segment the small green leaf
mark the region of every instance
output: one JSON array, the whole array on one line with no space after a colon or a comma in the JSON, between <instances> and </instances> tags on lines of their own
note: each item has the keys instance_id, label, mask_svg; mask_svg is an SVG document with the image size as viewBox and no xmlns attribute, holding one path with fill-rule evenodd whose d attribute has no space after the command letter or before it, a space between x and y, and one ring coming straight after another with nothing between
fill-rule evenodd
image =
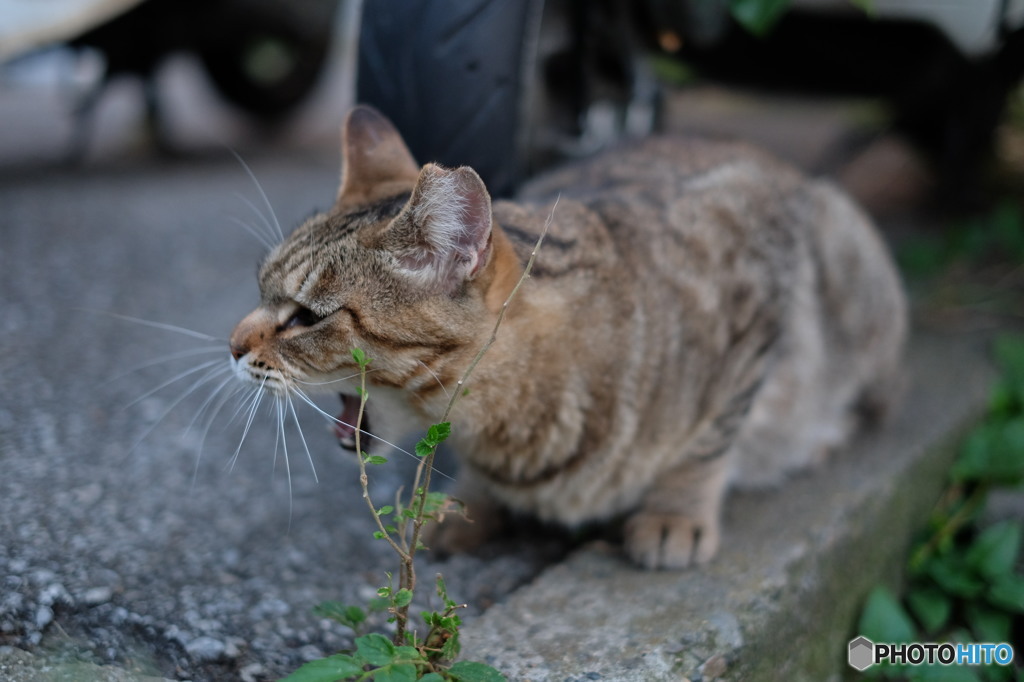
<instances>
[{"instance_id":1,"label":"small green leaf","mask_svg":"<svg viewBox=\"0 0 1024 682\"><path fill-rule=\"evenodd\" d=\"M860 619L858 633L876 642L904 643L915 641L915 629L910 617L888 589L881 587L875 587L869 595Z\"/></svg>"},{"instance_id":2,"label":"small green leaf","mask_svg":"<svg viewBox=\"0 0 1024 682\"><path fill-rule=\"evenodd\" d=\"M938 632L948 621L952 608L952 600L944 593L935 587L920 587L912 590L907 594L907 603L910 610L921 624L925 632L929 634Z\"/></svg>"},{"instance_id":3,"label":"small green leaf","mask_svg":"<svg viewBox=\"0 0 1024 682\"><path fill-rule=\"evenodd\" d=\"M989 588L986 596L990 603L1005 610L1015 613L1024 613L1024 576L1012 574L998 577Z\"/></svg>"},{"instance_id":4,"label":"small green leaf","mask_svg":"<svg viewBox=\"0 0 1024 682\"><path fill-rule=\"evenodd\" d=\"M394 512L394 507L389 505L385 505L378 510L377 514L381 516L388 515Z\"/></svg>"},{"instance_id":5,"label":"small green leaf","mask_svg":"<svg viewBox=\"0 0 1024 682\"><path fill-rule=\"evenodd\" d=\"M769 33L788 8L790 0L730 0L730 9L733 16L738 22L754 35L763 36Z\"/></svg>"},{"instance_id":6,"label":"small green leaf","mask_svg":"<svg viewBox=\"0 0 1024 682\"><path fill-rule=\"evenodd\" d=\"M977 596L984 588L984 584L974 573L960 554L953 553L937 557L927 563L923 570L946 592L956 596L971 599Z\"/></svg>"},{"instance_id":7,"label":"small green leaf","mask_svg":"<svg viewBox=\"0 0 1024 682\"><path fill-rule=\"evenodd\" d=\"M396 655L396 648L390 640L376 632L355 639L356 649L355 656L373 666L384 666L393 663Z\"/></svg>"},{"instance_id":8,"label":"small green leaf","mask_svg":"<svg viewBox=\"0 0 1024 682\"><path fill-rule=\"evenodd\" d=\"M372 679L376 682L416 682L417 678L417 671L415 665L408 663L401 663L388 666L375 671Z\"/></svg>"},{"instance_id":9,"label":"small green leaf","mask_svg":"<svg viewBox=\"0 0 1024 682\"><path fill-rule=\"evenodd\" d=\"M1005 642L1009 641L1012 622L1012 618L1009 614L989 607L979 602L968 602L965 607L965 616L967 623L975 637L975 641L982 642Z\"/></svg>"},{"instance_id":10,"label":"small green leaf","mask_svg":"<svg viewBox=\"0 0 1024 682\"><path fill-rule=\"evenodd\" d=\"M394 595L394 605L399 608L406 606L412 601L413 593L408 589L402 588Z\"/></svg>"},{"instance_id":11,"label":"small green leaf","mask_svg":"<svg viewBox=\"0 0 1024 682\"><path fill-rule=\"evenodd\" d=\"M874 0L851 0L852 4L858 7L862 11L870 16L872 16L874 12Z\"/></svg>"},{"instance_id":12,"label":"small green leaf","mask_svg":"<svg viewBox=\"0 0 1024 682\"><path fill-rule=\"evenodd\" d=\"M506 678L498 671L492 667L482 663L469 661L459 661L449 668L448 673L451 678L457 682L507 682Z\"/></svg>"},{"instance_id":13,"label":"small green leaf","mask_svg":"<svg viewBox=\"0 0 1024 682\"><path fill-rule=\"evenodd\" d=\"M428 439L424 438L417 442L415 446L415 454L421 458L429 456L434 452L436 445L428 441Z\"/></svg>"},{"instance_id":14,"label":"small green leaf","mask_svg":"<svg viewBox=\"0 0 1024 682\"><path fill-rule=\"evenodd\" d=\"M446 506L451 497L444 492L434 491L427 494L424 506L424 511L425 515L430 516Z\"/></svg>"},{"instance_id":15,"label":"small green leaf","mask_svg":"<svg viewBox=\"0 0 1024 682\"><path fill-rule=\"evenodd\" d=\"M351 350L351 354L354 360L360 368L364 368L370 364L371 360L367 358L364 351L358 348L354 348Z\"/></svg>"},{"instance_id":16,"label":"small green leaf","mask_svg":"<svg viewBox=\"0 0 1024 682\"><path fill-rule=\"evenodd\" d=\"M373 532L373 537L376 539L381 540L386 538L387 537L385 533L385 532L378 530Z\"/></svg>"},{"instance_id":17,"label":"small green leaf","mask_svg":"<svg viewBox=\"0 0 1024 682\"><path fill-rule=\"evenodd\" d=\"M438 444L446 440L450 436L451 430L450 422L444 422L432 425L428 428L428 438L433 442Z\"/></svg>"},{"instance_id":18,"label":"small green leaf","mask_svg":"<svg viewBox=\"0 0 1024 682\"><path fill-rule=\"evenodd\" d=\"M449 636L444 642L441 648L441 652L440 656L441 660L452 660L456 658L459 653L461 648L459 635L457 630L451 630Z\"/></svg>"},{"instance_id":19,"label":"small green leaf","mask_svg":"<svg viewBox=\"0 0 1024 682\"><path fill-rule=\"evenodd\" d=\"M366 464L377 465L386 464L388 460L382 456L376 455L367 455L364 460Z\"/></svg>"},{"instance_id":20,"label":"small green leaf","mask_svg":"<svg viewBox=\"0 0 1024 682\"><path fill-rule=\"evenodd\" d=\"M396 649L396 657L400 660L410 662L421 661L424 659L418 649L411 645L399 646ZM412 635L412 633L407 633L407 635Z\"/></svg>"},{"instance_id":21,"label":"small green leaf","mask_svg":"<svg viewBox=\"0 0 1024 682\"><path fill-rule=\"evenodd\" d=\"M995 343L995 352L998 364L1006 375L1007 380L1019 387L1024 386L1024 337L1016 336L1000 336Z\"/></svg>"},{"instance_id":22,"label":"small green leaf","mask_svg":"<svg viewBox=\"0 0 1024 682\"><path fill-rule=\"evenodd\" d=\"M990 421L979 426L970 433L963 446L959 457L953 468L954 478L959 481L973 481L977 480L1006 485L1017 485L1024 479L1024 417L1017 417L1009 420Z\"/></svg>"},{"instance_id":23,"label":"small green leaf","mask_svg":"<svg viewBox=\"0 0 1024 682\"><path fill-rule=\"evenodd\" d=\"M368 610L372 612L383 612L390 608L390 598L379 596L370 600L367 605Z\"/></svg>"},{"instance_id":24,"label":"small green leaf","mask_svg":"<svg viewBox=\"0 0 1024 682\"><path fill-rule=\"evenodd\" d=\"M313 611L315 615L333 620L354 630L366 620L367 616L363 609L356 606L347 606L335 601L324 602L314 607Z\"/></svg>"},{"instance_id":25,"label":"small green leaf","mask_svg":"<svg viewBox=\"0 0 1024 682\"><path fill-rule=\"evenodd\" d=\"M363 666L351 656L338 654L308 662L290 675L284 678L281 682L335 682L339 680L358 676L363 674Z\"/></svg>"},{"instance_id":26,"label":"small green leaf","mask_svg":"<svg viewBox=\"0 0 1024 682\"><path fill-rule=\"evenodd\" d=\"M1021 540L1021 526L1019 522L1005 521L991 526L980 534L967 551L966 562L977 573L991 580L1001 576L1011 574L1019 551Z\"/></svg>"}]
</instances>

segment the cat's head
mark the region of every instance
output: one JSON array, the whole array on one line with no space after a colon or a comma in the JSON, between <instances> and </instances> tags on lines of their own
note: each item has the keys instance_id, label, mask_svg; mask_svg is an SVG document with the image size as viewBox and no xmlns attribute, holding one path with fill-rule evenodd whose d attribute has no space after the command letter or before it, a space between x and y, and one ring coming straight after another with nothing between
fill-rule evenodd
<instances>
[{"instance_id":1,"label":"cat's head","mask_svg":"<svg viewBox=\"0 0 1024 682\"><path fill-rule=\"evenodd\" d=\"M488 328L487 287L494 280L491 207L488 192L478 175L469 168L446 169L432 164L419 168L395 128L381 114L367 107L357 107L347 115L342 131L343 170L340 191L331 210L308 219L268 255L259 268L260 305L236 326L229 343L238 377L278 393L313 390L320 386L349 395L358 383L358 368L350 351L359 347L371 360L367 382L426 394L450 382L451 357L474 352L483 329Z\"/></svg>"}]
</instances>

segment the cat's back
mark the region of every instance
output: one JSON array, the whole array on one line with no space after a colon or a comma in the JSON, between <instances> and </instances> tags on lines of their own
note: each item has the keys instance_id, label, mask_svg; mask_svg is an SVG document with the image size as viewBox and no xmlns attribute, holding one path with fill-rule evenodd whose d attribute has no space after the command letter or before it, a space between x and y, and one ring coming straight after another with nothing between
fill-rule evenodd
<instances>
[{"instance_id":1,"label":"cat's back","mask_svg":"<svg viewBox=\"0 0 1024 682\"><path fill-rule=\"evenodd\" d=\"M776 186L792 186L799 183L800 174L791 167L762 150L742 142L690 136L662 136L625 143L591 158L544 174L526 183L518 196L527 201L545 201L557 196L575 200L590 206L599 206L611 202L656 200L664 205L683 196L715 186L725 186L746 182L767 182Z\"/></svg>"},{"instance_id":2,"label":"cat's back","mask_svg":"<svg viewBox=\"0 0 1024 682\"><path fill-rule=\"evenodd\" d=\"M794 199L806 183L797 171L757 148L738 142L679 136L650 138L622 145L594 157L545 174L524 185L517 202L495 202L495 217L525 256L557 199L541 265L570 277L579 271L632 273L629 279L677 280L681 271L700 278L743 273L748 264L760 269L766 259L776 261L777 271L785 268L796 233L802 230L799 201Z\"/></svg>"}]
</instances>

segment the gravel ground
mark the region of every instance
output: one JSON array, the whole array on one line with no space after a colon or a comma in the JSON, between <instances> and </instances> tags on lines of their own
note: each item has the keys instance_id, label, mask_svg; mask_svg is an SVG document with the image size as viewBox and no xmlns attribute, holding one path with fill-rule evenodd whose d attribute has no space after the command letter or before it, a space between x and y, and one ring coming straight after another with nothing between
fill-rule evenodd
<instances>
[{"instance_id":1,"label":"gravel ground","mask_svg":"<svg viewBox=\"0 0 1024 682\"><path fill-rule=\"evenodd\" d=\"M254 272L263 247L234 222L261 223L250 204L263 212L262 200L243 170L232 159L193 160L187 163L127 166L86 173L47 171L0 178L0 478L0 663L12 677L27 648L48 665L111 664L135 673L194 680L269 680L349 643L349 632L315 617L310 610L324 599L363 604L398 566L385 545L376 540L358 492L356 463L331 440L322 417L306 406L298 411L318 482L291 426L288 467L274 451L275 433L265 410L231 463L244 425L230 402L208 430L194 416L220 379L201 384L190 397L181 398L203 373L183 374L209 362L209 369L227 363L226 342L202 340L113 317L111 313L185 327L221 339L258 300ZM421 565L421 577L443 571L454 599L470 602L469 617L531 578L567 548L563 538L525 534L481 555ZM333 200L338 162L325 159L261 158L252 164L285 228ZM381 505L412 472L400 454L373 481ZM336 412L337 400L327 396L323 408ZM453 475L450 461L438 467Z\"/></svg>"}]
</instances>

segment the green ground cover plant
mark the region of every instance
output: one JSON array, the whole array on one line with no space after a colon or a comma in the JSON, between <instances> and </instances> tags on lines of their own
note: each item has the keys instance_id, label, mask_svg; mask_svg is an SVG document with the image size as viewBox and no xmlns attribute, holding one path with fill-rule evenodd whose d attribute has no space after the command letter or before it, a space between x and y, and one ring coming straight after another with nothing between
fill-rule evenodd
<instances>
[{"instance_id":1,"label":"green ground cover plant","mask_svg":"<svg viewBox=\"0 0 1024 682\"><path fill-rule=\"evenodd\" d=\"M1019 642L1024 622L1024 570L1019 557L1024 526L1019 520L986 521L985 511L991 492L1003 488L1020 489L1024 481L1024 336L1006 336L996 341L995 354L1003 375L994 389L985 417L962 441L946 487L908 561L906 590L898 596L882 585L871 591L860 619L858 633L876 642L895 643L923 642L1000 643ZM888 679L918 682L1005 682L1024 679L1024 669L1018 660L1007 666L915 666L890 665L870 667L865 674Z\"/></svg>"}]
</instances>

